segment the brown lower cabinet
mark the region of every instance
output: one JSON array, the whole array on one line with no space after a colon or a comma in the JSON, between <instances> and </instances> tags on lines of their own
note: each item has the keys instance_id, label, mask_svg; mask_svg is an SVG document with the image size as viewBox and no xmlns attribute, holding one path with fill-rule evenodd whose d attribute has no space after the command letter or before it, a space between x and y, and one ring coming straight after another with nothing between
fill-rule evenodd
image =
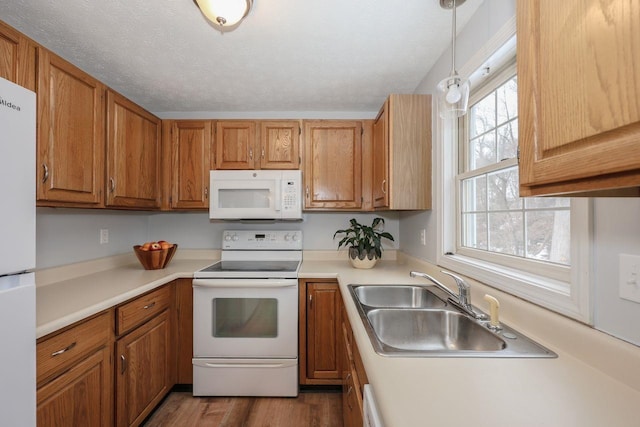
<instances>
[{"instance_id":1,"label":"brown lower cabinet","mask_svg":"<svg viewBox=\"0 0 640 427\"><path fill-rule=\"evenodd\" d=\"M176 358L173 325L174 319L175 281L40 339L37 343L37 426L139 426L176 383Z\"/></svg>"},{"instance_id":2,"label":"brown lower cabinet","mask_svg":"<svg viewBox=\"0 0 640 427\"><path fill-rule=\"evenodd\" d=\"M341 355L343 368L342 373L343 395L343 421L344 427L363 426L363 393L364 385L368 383L367 377L348 319L347 314L342 307L341 338L342 342L341 349Z\"/></svg>"},{"instance_id":3,"label":"brown lower cabinet","mask_svg":"<svg viewBox=\"0 0 640 427\"><path fill-rule=\"evenodd\" d=\"M140 424L170 390L173 385L170 383L171 377L171 329L169 311L165 310L161 313L117 341L116 406L117 426L136 426Z\"/></svg>"},{"instance_id":4,"label":"brown lower cabinet","mask_svg":"<svg viewBox=\"0 0 640 427\"><path fill-rule=\"evenodd\" d=\"M342 300L338 284L335 279L300 279L299 284L299 355L299 381L301 385L341 385L341 373L339 343L341 331L340 318Z\"/></svg>"},{"instance_id":5,"label":"brown lower cabinet","mask_svg":"<svg viewBox=\"0 0 640 427\"><path fill-rule=\"evenodd\" d=\"M113 320L113 310L108 310L41 339L37 343L37 426L79 425L104 426L113 426L112 382L113 372L112 364Z\"/></svg>"},{"instance_id":6,"label":"brown lower cabinet","mask_svg":"<svg viewBox=\"0 0 640 427\"><path fill-rule=\"evenodd\" d=\"M338 282L334 279L299 279L299 299L300 320L299 329L299 381L301 385L342 385L343 393L343 417L344 427L363 426L363 389L368 380L344 306Z\"/></svg>"}]
</instances>

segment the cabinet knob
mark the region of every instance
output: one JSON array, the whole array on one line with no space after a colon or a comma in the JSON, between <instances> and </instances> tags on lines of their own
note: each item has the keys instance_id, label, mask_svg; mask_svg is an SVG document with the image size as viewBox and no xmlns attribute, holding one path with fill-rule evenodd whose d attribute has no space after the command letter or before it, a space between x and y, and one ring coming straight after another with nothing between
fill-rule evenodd
<instances>
[{"instance_id":1,"label":"cabinet knob","mask_svg":"<svg viewBox=\"0 0 640 427\"><path fill-rule=\"evenodd\" d=\"M262 148L261 153L261 158L264 159L265 157L265 150L266 149Z\"/></svg>"},{"instance_id":2,"label":"cabinet knob","mask_svg":"<svg viewBox=\"0 0 640 427\"><path fill-rule=\"evenodd\" d=\"M253 149L250 148L249 151L249 157L252 161L253 159Z\"/></svg>"}]
</instances>

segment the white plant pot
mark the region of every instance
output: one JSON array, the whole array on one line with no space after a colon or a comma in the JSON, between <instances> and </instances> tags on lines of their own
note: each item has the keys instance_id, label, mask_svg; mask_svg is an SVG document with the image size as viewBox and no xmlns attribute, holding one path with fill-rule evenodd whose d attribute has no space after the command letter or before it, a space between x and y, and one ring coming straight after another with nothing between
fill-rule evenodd
<instances>
[{"instance_id":1,"label":"white plant pot","mask_svg":"<svg viewBox=\"0 0 640 427\"><path fill-rule=\"evenodd\" d=\"M369 259L366 257L362 260L357 257L355 259L350 257L349 258L351 264L354 268L365 269L369 269L374 267L377 261L377 258Z\"/></svg>"}]
</instances>

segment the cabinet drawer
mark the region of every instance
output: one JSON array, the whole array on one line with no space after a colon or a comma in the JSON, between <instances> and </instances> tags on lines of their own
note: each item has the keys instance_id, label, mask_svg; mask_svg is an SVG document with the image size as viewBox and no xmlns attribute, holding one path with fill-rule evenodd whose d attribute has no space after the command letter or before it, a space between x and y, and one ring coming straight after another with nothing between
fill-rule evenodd
<instances>
[{"instance_id":1,"label":"cabinet drawer","mask_svg":"<svg viewBox=\"0 0 640 427\"><path fill-rule=\"evenodd\" d=\"M59 334L44 339L37 344L37 380L39 384L60 372L68 368L74 363L97 349L109 344L112 325L111 310L96 317L79 323Z\"/></svg>"},{"instance_id":2,"label":"cabinet drawer","mask_svg":"<svg viewBox=\"0 0 640 427\"><path fill-rule=\"evenodd\" d=\"M164 286L160 288L135 299L118 307L116 311L117 319L117 323L116 332L119 336L124 334L135 327L145 322L170 306L171 300L170 286Z\"/></svg>"}]
</instances>

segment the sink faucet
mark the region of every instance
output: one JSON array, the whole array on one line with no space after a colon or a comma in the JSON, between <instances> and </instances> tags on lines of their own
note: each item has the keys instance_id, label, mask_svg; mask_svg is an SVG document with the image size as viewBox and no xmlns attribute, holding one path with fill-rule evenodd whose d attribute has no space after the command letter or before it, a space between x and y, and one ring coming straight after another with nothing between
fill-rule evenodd
<instances>
[{"instance_id":1,"label":"sink faucet","mask_svg":"<svg viewBox=\"0 0 640 427\"><path fill-rule=\"evenodd\" d=\"M452 277L455 281L458 288L458 294L456 294L436 279L428 274L416 271L410 271L410 277L421 277L430 281L440 289L449 295L449 301L455 306L475 319L482 320L486 318L484 314L476 312L471 305L470 291L470 287L466 281L460 277L448 271L441 270L441 272Z\"/></svg>"}]
</instances>

